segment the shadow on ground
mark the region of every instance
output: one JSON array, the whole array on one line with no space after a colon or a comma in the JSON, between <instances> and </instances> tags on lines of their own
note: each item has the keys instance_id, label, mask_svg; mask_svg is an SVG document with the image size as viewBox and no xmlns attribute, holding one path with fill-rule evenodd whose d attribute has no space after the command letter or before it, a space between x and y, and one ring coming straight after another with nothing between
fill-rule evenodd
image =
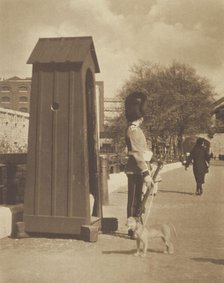
<instances>
[{"instance_id":1,"label":"shadow on ground","mask_svg":"<svg viewBox=\"0 0 224 283\"><path fill-rule=\"evenodd\" d=\"M224 265L224 259L220 259L208 258L192 258L192 260L199 262L210 262L214 264L220 265Z\"/></svg>"},{"instance_id":2,"label":"shadow on ground","mask_svg":"<svg viewBox=\"0 0 224 283\"><path fill-rule=\"evenodd\" d=\"M165 190L159 190L159 192L164 193L172 193L181 194L190 195L194 195L196 194L192 193L180 191Z\"/></svg>"},{"instance_id":3,"label":"shadow on ground","mask_svg":"<svg viewBox=\"0 0 224 283\"><path fill-rule=\"evenodd\" d=\"M134 254L136 253L136 249L133 249L129 250L116 250L104 251L101 253L106 254L128 254L126 255ZM154 253L158 253L163 254L164 252L160 250L158 250L148 249L147 252Z\"/></svg>"},{"instance_id":4,"label":"shadow on ground","mask_svg":"<svg viewBox=\"0 0 224 283\"><path fill-rule=\"evenodd\" d=\"M130 239L130 237L126 234L128 233L117 232L113 232L109 233L103 232L103 234L106 234L112 236L126 239Z\"/></svg>"}]
</instances>

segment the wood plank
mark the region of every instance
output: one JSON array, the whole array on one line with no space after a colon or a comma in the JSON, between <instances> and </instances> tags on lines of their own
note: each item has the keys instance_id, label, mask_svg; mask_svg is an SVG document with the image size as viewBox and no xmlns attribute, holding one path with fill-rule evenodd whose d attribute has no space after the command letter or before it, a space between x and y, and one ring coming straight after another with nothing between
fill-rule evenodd
<instances>
[{"instance_id":1,"label":"wood plank","mask_svg":"<svg viewBox=\"0 0 224 283\"><path fill-rule=\"evenodd\" d=\"M55 72L55 89L53 102L54 100L58 105L58 110L53 110L53 143L52 162L53 166L52 175L52 203L53 211L52 215L67 216L68 206L68 166L69 146L68 142L69 116L69 72L65 69L61 68Z\"/></svg>"},{"instance_id":2,"label":"wood plank","mask_svg":"<svg viewBox=\"0 0 224 283\"><path fill-rule=\"evenodd\" d=\"M82 217L67 217L47 216L43 216L25 215L24 217L25 227L25 231L29 233L29 232L38 233L46 233L67 234L71 234L75 235L80 234L80 230L82 225L87 225L85 217L81 218Z\"/></svg>"},{"instance_id":3,"label":"wood plank","mask_svg":"<svg viewBox=\"0 0 224 283\"><path fill-rule=\"evenodd\" d=\"M71 134L72 145L72 149L71 149L73 161L72 162L73 165L71 174L73 175L72 186L72 192L70 201L70 208L72 215L79 216L87 217L90 222L89 185L89 174L86 165L88 164L87 153L87 130L85 122L84 124L86 113L84 102L85 97L84 96L82 84L84 78L81 77L81 72L74 72L74 87L70 90L75 92L71 93L73 97L73 109L70 110L72 123L73 125L73 130Z\"/></svg>"},{"instance_id":4,"label":"wood plank","mask_svg":"<svg viewBox=\"0 0 224 283\"><path fill-rule=\"evenodd\" d=\"M54 86L54 81L53 70L52 66L47 66L42 68L42 70L40 73L40 78L39 82L40 86L39 94L40 96L39 100L38 123L37 148L36 165L37 169L36 176L36 184L35 207L35 214L40 215L51 215L52 213L51 201L52 179L52 117L52 113L51 108L53 96Z\"/></svg>"}]
</instances>

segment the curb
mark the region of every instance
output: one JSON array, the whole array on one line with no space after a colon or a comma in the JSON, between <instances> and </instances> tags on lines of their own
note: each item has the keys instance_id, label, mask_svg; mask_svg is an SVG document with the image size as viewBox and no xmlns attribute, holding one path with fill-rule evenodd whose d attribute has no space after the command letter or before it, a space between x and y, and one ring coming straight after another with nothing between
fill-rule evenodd
<instances>
[{"instance_id":1,"label":"curb","mask_svg":"<svg viewBox=\"0 0 224 283\"><path fill-rule=\"evenodd\" d=\"M111 193L115 191L120 187L127 186L127 178L125 173L123 172L119 172L121 173L116 173L110 174L110 177L108 181L108 187L109 193ZM177 169L183 167L182 163L180 162L174 162L176 163L165 164L161 171L161 175L169 171Z\"/></svg>"}]
</instances>

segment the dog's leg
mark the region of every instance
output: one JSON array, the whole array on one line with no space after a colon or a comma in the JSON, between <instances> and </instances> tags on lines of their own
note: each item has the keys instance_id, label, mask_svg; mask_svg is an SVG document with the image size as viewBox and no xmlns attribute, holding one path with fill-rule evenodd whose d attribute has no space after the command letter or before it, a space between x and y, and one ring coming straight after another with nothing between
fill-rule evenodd
<instances>
[{"instance_id":1,"label":"dog's leg","mask_svg":"<svg viewBox=\"0 0 224 283\"><path fill-rule=\"evenodd\" d=\"M140 255L140 240L138 237L136 240L137 252L133 255L138 256Z\"/></svg>"},{"instance_id":2,"label":"dog's leg","mask_svg":"<svg viewBox=\"0 0 224 283\"><path fill-rule=\"evenodd\" d=\"M174 252L174 247L170 239L162 237L163 240L166 246L166 251L165 249L164 253L173 254Z\"/></svg>"},{"instance_id":3,"label":"dog's leg","mask_svg":"<svg viewBox=\"0 0 224 283\"><path fill-rule=\"evenodd\" d=\"M143 241L143 252L141 256L144 257L146 257L146 255L148 247L148 239L146 238L147 239L143 239L142 243Z\"/></svg>"},{"instance_id":4,"label":"dog's leg","mask_svg":"<svg viewBox=\"0 0 224 283\"><path fill-rule=\"evenodd\" d=\"M168 253L170 254L174 254L174 247L171 241L169 241L168 244Z\"/></svg>"}]
</instances>

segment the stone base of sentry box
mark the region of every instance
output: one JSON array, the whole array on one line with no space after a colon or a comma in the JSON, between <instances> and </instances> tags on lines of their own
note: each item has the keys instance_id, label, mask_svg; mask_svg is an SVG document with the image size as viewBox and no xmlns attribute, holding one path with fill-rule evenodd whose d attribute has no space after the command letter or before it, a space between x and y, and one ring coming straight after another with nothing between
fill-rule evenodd
<instances>
[{"instance_id":1,"label":"stone base of sentry box","mask_svg":"<svg viewBox=\"0 0 224 283\"><path fill-rule=\"evenodd\" d=\"M90 242L97 242L98 238L99 227L98 226L90 225L82 225L81 230L81 236L82 240Z\"/></svg>"},{"instance_id":2,"label":"stone base of sentry box","mask_svg":"<svg viewBox=\"0 0 224 283\"><path fill-rule=\"evenodd\" d=\"M19 222L23 221L23 210L24 212L23 204L17 204L15 205L0 205L0 239L7 237L15 237L17 233L17 228L16 223Z\"/></svg>"}]
</instances>

